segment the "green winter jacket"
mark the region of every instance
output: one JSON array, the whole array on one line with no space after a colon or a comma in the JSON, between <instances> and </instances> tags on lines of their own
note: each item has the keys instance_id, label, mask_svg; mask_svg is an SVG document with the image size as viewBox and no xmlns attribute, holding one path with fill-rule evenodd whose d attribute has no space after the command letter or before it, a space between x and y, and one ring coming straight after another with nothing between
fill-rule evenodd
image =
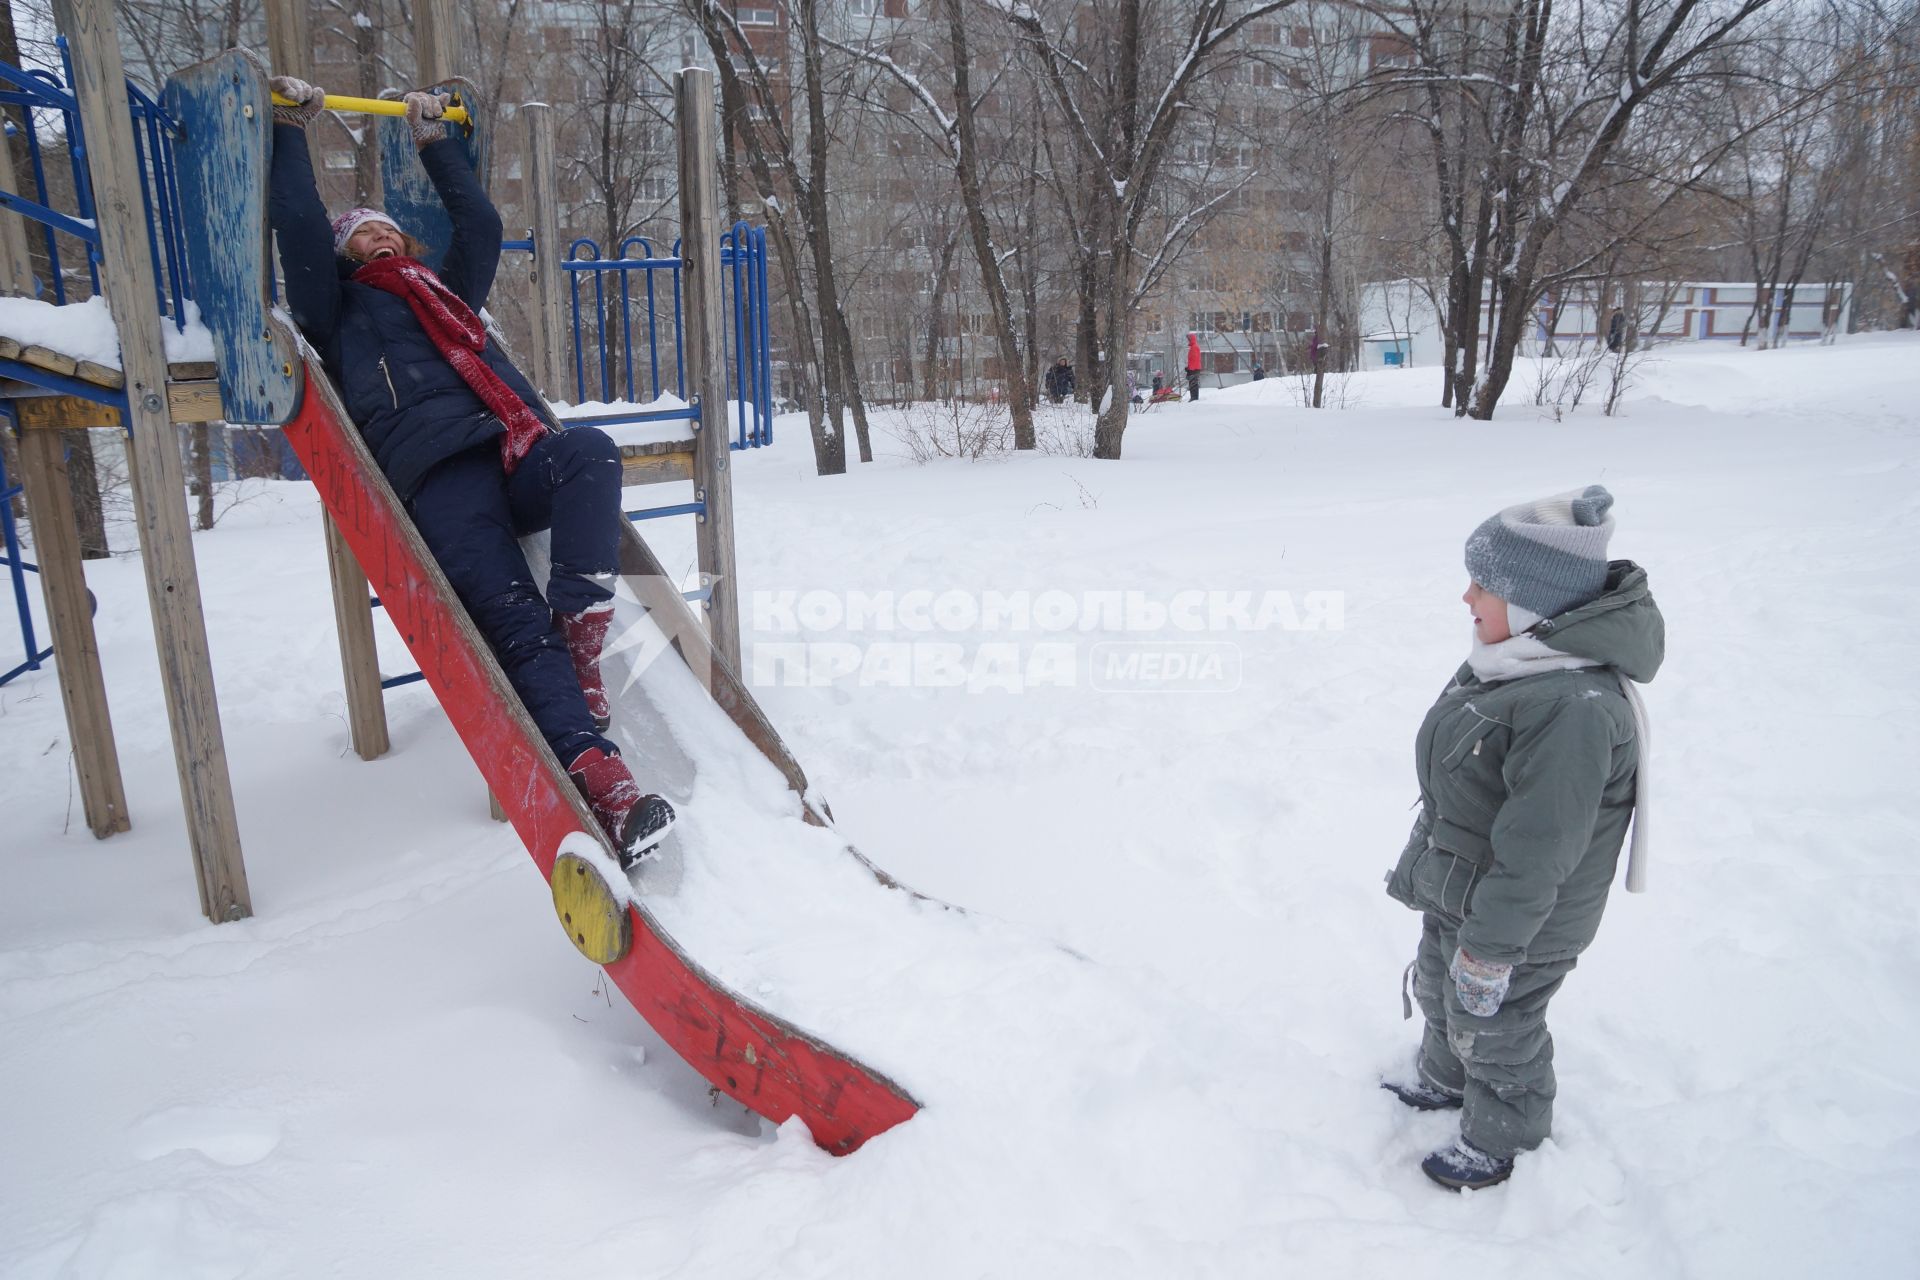
<instances>
[{"instance_id":1,"label":"green winter jacket","mask_svg":"<svg viewBox=\"0 0 1920 1280\"><path fill-rule=\"evenodd\" d=\"M1537 625L1533 634L1549 647L1605 664L1484 684L1464 664L1425 717L1415 744L1422 807L1411 837L1387 881L1391 897L1457 927L1460 946L1477 959L1499 964L1543 963L1577 956L1597 933L1633 807L1638 750L1632 712L1615 672L1642 683L1652 680L1664 657L1664 624L1641 569L1629 561L1613 561L1600 598Z\"/></svg>"}]
</instances>

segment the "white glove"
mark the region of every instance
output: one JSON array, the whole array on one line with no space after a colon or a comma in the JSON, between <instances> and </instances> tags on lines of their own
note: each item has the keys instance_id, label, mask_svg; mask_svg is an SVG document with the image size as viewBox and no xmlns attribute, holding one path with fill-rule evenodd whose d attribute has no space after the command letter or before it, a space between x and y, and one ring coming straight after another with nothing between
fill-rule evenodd
<instances>
[{"instance_id":1,"label":"white glove","mask_svg":"<svg viewBox=\"0 0 1920 1280\"><path fill-rule=\"evenodd\" d=\"M1485 963L1472 957L1461 948L1457 948L1448 971L1454 982L1460 1003L1466 1012L1477 1017L1491 1017L1497 1013L1509 989L1513 965Z\"/></svg>"},{"instance_id":2,"label":"white glove","mask_svg":"<svg viewBox=\"0 0 1920 1280\"><path fill-rule=\"evenodd\" d=\"M417 90L406 93L403 98L407 120L417 146L423 147L446 136L446 126L440 119L446 108L447 99L441 94Z\"/></svg>"},{"instance_id":3,"label":"white glove","mask_svg":"<svg viewBox=\"0 0 1920 1280\"><path fill-rule=\"evenodd\" d=\"M324 92L318 87L292 76L277 76L270 79L269 86L272 93L289 100L292 106L273 104L273 117L275 122L304 127L312 122L324 109Z\"/></svg>"}]
</instances>

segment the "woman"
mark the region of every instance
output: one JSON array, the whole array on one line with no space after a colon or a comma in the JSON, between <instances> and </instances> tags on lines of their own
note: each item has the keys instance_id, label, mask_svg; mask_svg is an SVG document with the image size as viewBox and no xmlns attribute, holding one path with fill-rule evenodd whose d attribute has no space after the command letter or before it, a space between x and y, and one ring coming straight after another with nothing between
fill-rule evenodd
<instances>
[{"instance_id":1,"label":"woman","mask_svg":"<svg viewBox=\"0 0 1920 1280\"><path fill-rule=\"evenodd\" d=\"M524 376L489 342L479 316L494 278L501 245L501 220L475 179L459 141L446 136L443 98L420 91L405 94L406 116L423 164L452 219L453 241L437 271L418 261L424 248L381 211L358 208L329 223L315 185L305 130L323 109L323 91L296 78L275 77L270 88L294 106L275 105L270 214L279 240L287 306L334 380L371 451L557 758L564 764L627 866L658 845L675 818L667 800L642 793L605 731L611 712L598 664L611 617L620 521L621 463L607 435L592 428L561 429ZM516 539L550 528L552 569L543 600Z\"/></svg>"},{"instance_id":2,"label":"woman","mask_svg":"<svg viewBox=\"0 0 1920 1280\"><path fill-rule=\"evenodd\" d=\"M1507 1179L1517 1153L1537 1147L1549 1134L1556 1088L1546 1006L1596 934L1631 818L1633 831L1626 886L1644 888L1647 720L1632 682L1651 681L1664 657L1664 625L1642 569L1628 561L1607 561L1613 497L1598 485L1504 510L1478 527L1465 545L1474 640L1470 655L1427 715L1415 742L1422 811L1388 883L1389 895L1424 914L1421 941L1409 974L1425 1023L1416 1082L1383 1084L1403 1102L1420 1110L1461 1109L1461 1137L1421 1164L1429 1178L1451 1189L1477 1189Z\"/></svg>"}]
</instances>

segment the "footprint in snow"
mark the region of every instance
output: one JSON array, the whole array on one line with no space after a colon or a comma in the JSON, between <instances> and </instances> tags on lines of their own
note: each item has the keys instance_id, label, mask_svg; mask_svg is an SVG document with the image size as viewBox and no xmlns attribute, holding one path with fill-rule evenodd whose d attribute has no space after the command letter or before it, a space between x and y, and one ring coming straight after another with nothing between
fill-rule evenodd
<instances>
[{"instance_id":1,"label":"footprint in snow","mask_svg":"<svg viewBox=\"0 0 1920 1280\"><path fill-rule=\"evenodd\" d=\"M264 1111L204 1106L185 1106L161 1110L138 1123L133 1129L133 1152L141 1160L154 1160L177 1151L193 1151L218 1164L229 1166L251 1165L265 1158L277 1148L281 1139L280 1118Z\"/></svg>"}]
</instances>

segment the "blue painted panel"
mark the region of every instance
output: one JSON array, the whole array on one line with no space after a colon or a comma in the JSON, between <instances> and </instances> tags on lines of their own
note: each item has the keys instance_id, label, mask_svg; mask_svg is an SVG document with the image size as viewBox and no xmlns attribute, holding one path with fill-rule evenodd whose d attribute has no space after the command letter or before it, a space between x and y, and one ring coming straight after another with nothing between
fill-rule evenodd
<instances>
[{"instance_id":1,"label":"blue painted panel","mask_svg":"<svg viewBox=\"0 0 1920 1280\"><path fill-rule=\"evenodd\" d=\"M268 293L270 240L267 201L271 109L266 66L252 53L236 49L179 71L167 80L164 107L182 129L175 150L188 260L202 318L212 332L225 419L232 422L279 425L296 415L302 384L295 342L287 327L271 319Z\"/></svg>"},{"instance_id":2,"label":"blue painted panel","mask_svg":"<svg viewBox=\"0 0 1920 1280\"><path fill-rule=\"evenodd\" d=\"M403 229L428 246L427 264L437 268L450 245L452 232L449 217L420 162L412 134L404 117L373 117L377 135L384 192L384 209ZM490 122L472 82L456 78L428 88L449 90L470 113L470 127L448 126L450 132L463 142L471 165L478 174L485 174L484 159L490 144Z\"/></svg>"}]
</instances>

